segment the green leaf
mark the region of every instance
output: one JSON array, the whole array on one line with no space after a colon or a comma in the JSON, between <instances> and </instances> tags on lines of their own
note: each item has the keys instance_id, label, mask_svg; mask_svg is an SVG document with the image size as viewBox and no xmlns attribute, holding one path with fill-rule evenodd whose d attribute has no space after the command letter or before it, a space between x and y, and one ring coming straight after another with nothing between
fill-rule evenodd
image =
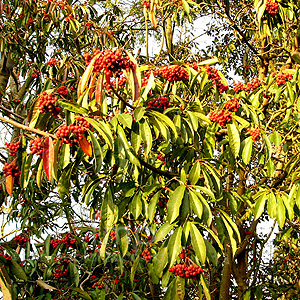
<instances>
[{"instance_id":1,"label":"green leaf","mask_svg":"<svg viewBox=\"0 0 300 300\"><path fill-rule=\"evenodd\" d=\"M156 243L164 239L168 233L172 230L173 226L174 225L171 225L167 222L165 222L158 230L156 233L154 242Z\"/></svg>"},{"instance_id":2,"label":"green leaf","mask_svg":"<svg viewBox=\"0 0 300 300\"><path fill-rule=\"evenodd\" d=\"M252 137L251 136L247 138L243 141L242 159L243 161L247 166L250 163L252 151L253 143Z\"/></svg>"},{"instance_id":3,"label":"green leaf","mask_svg":"<svg viewBox=\"0 0 300 300\"><path fill-rule=\"evenodd\" d=\"M148 206L148 218L150 222L151 224L153 220L154 219L157 208L157 204L159 200L161 192L160 190L159 192L155 193L153 197L152 197Z\"/></svg>"},{"instance_id":4,"label":"green leaf","mask_svg":"<svg viewBox=\"0 0 300 300\"><path fill-rule=\"evenodd\" d=\"M175 282L175 287L176 293L178 297L180 300L184 300L185 298L185 279L181 277L177 276Z\"/></svg>"},{"instance_id":5,"label":"green leaf","mask_svg":"<svg viewBox=\"0 0 300 300\"><path fill-rule=\"evenodd\" d=\"M228 237L229 237L230 242L232 250L233 256L234 256L237 249L237 243L233 235L233 231L231 226L229 224L226 219L222 214L221 216L222 220L226 228Z\"/></svg>"},{"instance_id":6,"label":"green leaf","mask_svg":"<svg viewBox=\"0 0 300 300\"><path fill-rule=\"evenodd\" d=\"M268 197L267 210L270 217L274 219L276 216L277 209L277 205L276 198L273 192L271 192L267 194Z\"/></svg>"},{"instance_id":7,"label":"green leaf","mask_svg":"<svg viewBox=\"0 0 300 300\"><path fill-rule=\"evenodd\" d=\"M168 214L167 219L168 217L168 221L170 224L174 222L179 215L179 212L182 201L184 194L185 190L185 186L181 185L180 185L173 191L171 196L168 202L167 210Z\"/></svg>"},{"instance_id":8,"label":"green leaf","mask_svg":"<svg viewBox=\"0 0 300 300\"><path fill-rule=\"evenodd\" d=\"M90 130L88 131L90 136L93 150L94 162L94 169L95 173L101 172L100 171L102 166L103 160L102 150L100 144L99 144L97 139L96 139L93 134Z\"/></svg>"},{"instance_id":9,"label":"green leaf","mask_svg":"<svg viewBox=\"0 0 300 300\"><path fill-rule=\"evenodd\" d=\"M145 107L137 107L134 112L134 117L136 122L139 122L144 115L145 113Z\"/></svg>"},{"instance_id":10,"label":"green leaf","mask_svg":"<svg viewBox=\"0 0 300 300\"><path fill-rule=\"evenodd\" d=\"M80 295L83 298L87 300L92 300L92 299L89 295L88 293L77 287L64 287L64 289L68 289L73 291Z\"/></svg>"},{"instance_id":11,"label":"green leaf","mask_svg":"<svg viewBox=\"0 0 300 300\"><path fill-rule=\"evenodd\" d=\"M41 287L44 289L51 290L57 290L56 288L48 284L42 280L36 280L36 283Z\"/></svg>"},{"instance_id":12,"label":"green leaf","mask_svg":"<svg viewBox=\"0 0 300 300\"><path fill-rule=\"evenodd\" d=\"M133 299L138 300L142 300L138 295L132 292L131 295Z\"/></svg>"},{"instance_id":13,"label":"green leaf","mask_svg":"<svg viewBox=\"0 0 300 300\"><path fill-rule=\"evenodd\" d=\"M286 213L285 208L282 197L281 198L280 194L276 194L277 206L277 220L278 224L282 229L285 223L286 217Z\"/></svg>"},{"instance_id":14,"label":"green leaf","mask_svg":"<svg viewBox=\"0 0 300 300\"><path fill-rule=\"evenodd\" d=\"M190 200L193 212L201 219L203 211L203 206L201 202L197 196L191 191L189 191L189 200Z\"/></svg>"},{"instance_id":15,"label":"green leaf","mask_svg":"<svg viewBox=\"0 0 300 300\"><path fill-rule=\"evenodd\" d=\"M117 117L120 123L124 125L124 127L130 128L131 130L132 124L132 115L127 113L128 114L124 113L123 114L117 115Z\"/></svg>"},{"instance_id":16,"label":"green leaf","mask_svg":"<svg viewBox=\"0 0 300 300\"><path fill-rule=\"evenodd\" d=\"M175 262L181 250L181 241L182 231L182 227L177 227L174 232L170 238L168 244L168 249L169 265L172 266Z\"/></svg>"},{"instance_id":17,"label":"green leaf","mask_svg":"<svg viewBox=\"0 0 300 300\"><path fill-rule=\"evenodd\" d=\"M108 241L108 240L110 237L110 231L112 230L108 230L102 242L100 250L100 256L102 260L104 260L106 255L106 248Z\"/></svg>"},{"instance_id":18,"label":"green leaf","mask_svg":"<svg viewBox=\"0 0 300 300\"><path fill-rule=\"evenodd\" d=\"M200 281L203 288L203 291L205 296L207 300L211 300L210 294L211 294L209 290L208 286L205 280L203 275L201 273L200 277Z\"/></svg>"},{"instance_id":19,"label":"green leaf","mask_svg":"<svg viewBox=\"0 0 300 300\"><path fill-rule=\"evenodd\" d=\"M20 178L21 187L25 189L27 186L29 182L30 176L29 178L29 174L31 167L32 157L34 156L30 155L26 155L26 157L22 158L22 170Z\"/></svg>"},{"instance_id":20,"label":"green leaf","mask_svg":"<svg viewBox=\"0 0 300 300\"><path fill-rule=\"evenodd\" d=\"M206 247L205 242L200 232L196 226L195 224L191 223L190 233L191 235L191 239L192 245L196 255L199 259L202 264L204 265L206 260Z\"/></svg>"},{"instance_id":21,"label":"green leaf","mask_svg":"<svg viewBox=\"0 0 300 300\"><path fill-rule=\"evenodd\" d=\"M68 267L70 272L70 276L73 283L74 281L75 286L78 287L79 283L79 273L78 269L74 263L72 262L70 262Z\"/></svg>"},{"instance_id":22,"label":"green leaf","mask_svg":"<svg viewBox=\"0 0 300 300\"><path fill-rule=\"evenodd\" d=\"M135 276L136 271L138 267L140 260L140 256L138 255L132 265L130 272L130 279L132 284L133 284Z\"/></svg>"},{"instance_id":23,"label":"green leaf","mask_svg":"<svg viewBox=\"0 0 300 300\"><path fill-rule=\"evenodd\" d=\"M262 214L264 212L266 200L267 198L266 193L262 193L256 202L254 208L254 220L257 220Z\"/></svg>"},{"instance_id":24,"label":"green leaf","mask_svg":"<svg viewBox=\"0 0 300 300\"><path fill-rule=\"evenodd\" d=\"M207 256L210 262L215 266L217 266L218 262L218 257L217 253L215 249L212 245L208 240L205 240L205 243L207 252Z\"/></svg>"},{"instance_id":25,"label":"green leaf","mask_svg":"<svg viewBox=\"0 0 300 300\"><path fill-rule=\"evenodd\" d=\"M197 183L199 179L200 175L200 165L199 161L196 161L192 167L190 171L189 176L188 178L191 185L193 185Z\"/></svg>"},{"instance_id":26,"label":"green leaf","mask_svg":"<svg viewBox=\"0 0 300 300\"><path fill-rule=\"evenodd\" d=\"M12 274L13 274L19 279L26 281L28 280L27 276L24 270L23 269L16 260L12 259L11 262L12 263L11 268Z\"/></svg>"},{"instance_id":27,"label":"green leaf","mask_svg":"<svg viewBox=\"0 0 300 300\"><path fill-rule=\"evenodd\" d=\"M78 114L87 115L89 111L86 109L80 106L76 103L72 103L63 101L62 100L58 100L58 102L64 109Z\"/></svg>"},{"instance_id":28,"label":"green leaf","mask_svg":"<svg viewBox=\"0 0 300 300\"><path fill-rule=\"evenodd\" d=\"M131 202L129 206L129 209L132 214L134 219L137 220L142 211L142 205L141 196L142 196L140 192L136 193Z\"/></svg>"},{"instance_id":29,"label":"green leaf","mask_svg":"<svg viewBox=\"0 0 300 300\"><path fill-rule=\"evenodd\" d=\"M239 156L240 146L240 135L235 123L231 123L233 124L227 124L228 134L229 139L229 143L231 150L234 155L235 159L236 158Z\"/></svg>"},{"instance_id":30,"label":"green leaf","mask_svg":"<svg viewBox=\"0 0 300 300\"><path fill-rule=\"evenodd\" d=\"M160 248L157 254L153 259L154 267L156 273L159 278L162 276L162 273L164 269L168 263L168 248L164 243Z\"/></svg>"},{"instance_id":31,"label":"green leaf","mask_svg":"<svg viewBox=\"0 0 300 300\"><path fill-rule=\"evenodd\" d=\"M122 226L120 225L117 230L117 242L119 246L123 258L128 251L128 246L129 242L128 237L128 233L126 229Z\"/></svg>"},{"instance_id":32,"label":"green leaf","mask_svg":"<svg viewBox=\"0 0 300 300\"><path fill-rule=\"evenodd\" d=\"M150 151L152 147L153 138L152 137L151 129L146 119L145 118L143 122L140 122L140 131L142 139L144 143L144 154L146 158L147 158Z\"/></svg>"}]
</instances>

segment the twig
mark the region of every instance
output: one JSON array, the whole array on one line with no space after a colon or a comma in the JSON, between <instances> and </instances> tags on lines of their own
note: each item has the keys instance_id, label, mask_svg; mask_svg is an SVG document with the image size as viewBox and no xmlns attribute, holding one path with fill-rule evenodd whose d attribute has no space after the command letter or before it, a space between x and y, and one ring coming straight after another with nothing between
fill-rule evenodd
<instances>
[{"instance_id":1,"label":"twig","mask_svg":"<svg viewBox=\"0 0 300 300\"><path fill-rule=\"evenodd\" d=\"M24 130L33 132L38 134L41 135L48 137L53 137L51 138L57 139L57 137L55 135L42 131L38 129L32 128L29 127L12 120L4 118L5 117L0 116L0 121L2 121Z\"/></svg>"}]
</instances>

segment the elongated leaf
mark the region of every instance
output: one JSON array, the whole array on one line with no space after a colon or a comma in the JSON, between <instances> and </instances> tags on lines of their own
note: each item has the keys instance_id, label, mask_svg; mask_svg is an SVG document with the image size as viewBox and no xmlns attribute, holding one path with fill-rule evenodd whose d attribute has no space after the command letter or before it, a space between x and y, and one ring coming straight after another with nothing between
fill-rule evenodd
<instances>
[{"instance_id":1,"label":"elongated leaf","mask_svg":"<svg viewBox=\"0 0 300 300\"><path fill-rule=\"evenodd\" d=\"M155 256L153 260L154 266L155 271L158 277L161 277L164 269L168 263L168 250L167 246L163 245L159 250L156 256Z\"/></svg>"},{"instance_id":2,"label":"elongated leaf","mask_svg":"<svg viewBox=\"0 0 300 300\"><path fill-rule=\"evenodd\" d=\"M175 262L181 250L181 241L182 231L182 227L177 227L169 240L168 245L168 249L169 265L172 266Z\"/></svg>"},{"instance_id":3,"label":"elongated leaf","mask_svg":"<svg viewBox=\"0 0 300 300\"><path fill-rule=\"evenodd\" d=\"M284 204L282 198L279 194L276 195L277 205L277 220L278 224L282 229L285 223L286 217L286 213Z\"/></svg>"},{"instance_id":4,"label":"elongated leaf","mask_svg":"<svg viewBox=\"0 0 300 300\"><path fill-rule=\"evenodd\" d=\"M238 157L240 148L240 135L238 130L235 124L233 123L231 124L227 124L228 134L229 139L229 143L231 150L234 155L235 158Z\"/></svg>"},{"instance_id":5,"label":"elongated leaf","mask_svg":"<svg viewBox=\"0 0 300 300\"><path fill-rule=\"evenodd\" d=\"M129 242L128 237L128 233L126 229L124 227L120 226L119 226L117 230L117 242L119 246L122 256L124 257L128 250L128 246Z\"/></svg>"},{"instance_id":6,"label":"elongated leaf","mask_svg":"<svg viewBox=\"0 0 300 300\"><path fill-rule=\"evenodd\" d=\"M30 155L25 155L27 156L22 159L22 171L20 180L21 186L22 188L26 188L28 184L29 180L29 175L31 166L32 158L34 156Z\"/></svg>"},{"instance_id":7,"label":"elongated leaf","mask_svg":"<svg viewBox=\"0 0 300 300\"><path fill-rule=\"evenodd\" d=\"M276 216L277 209L277 205L276 198L273 192L270 192L268 195L268 197L267 210L270 217L274 219Z\"/></svg>"},{"instance_id":8,"label":"elongated leaf","mask_svg":"<svg viewBox=\"0 0 300 300\"><path fill-rule=\"evenodd\" d=\"M91 144L88 142L85 136L81 136L79 140L79 144L84 153L89 156L92 156L93 153Z\"/></svg>"},{"instance_id":9,"label":"elongated leaf","mask_svg":"<svg viewBox=\"0 0 300 300\"><path fill-rule=\"evenodd\" d=\"M168 215L167 217L170 224L175 221L175 219L179 216L179 212L182 201L184 194L185 190L185 186L181 185L174 190L168 202L167 211L168 211Z\"/></svg>"},{"instance_id":10,"label":"elongated leaf","mask_svg":"<svg viewBox=\"0 0 300 300\"><path fill-rule=\"evenodd\" d=\"M88 114L88 110L80 106L76 103L72 103L60 100L57 102L65 109L72 112L80 114Z\"/></svg>"},{"instance_id":11,"label":"elongated leaf","mask_svg":"<svg viewBox=\"0 0 300 300\"><path fill-rule=\"evenodd\" d=\"M231 226L229 224L226 219L222 214L221 217L227 231L227 235L228 235L232 250L233 256L234 256L237 249L237 243L233 235L233 231Z\"/></svg>"},{"instance_id":12,"label":"elongated leaf","mask_svg":"<svg viewBox=\"0 0 300 300\"><path fill-rule=\"evenodd\" d=\"M201 219L203 211L203 206L201 202L197 196L191 191L189 191L189 200L190 200L193 212Z\"/></svg>"},{"instance_id":13,"label":"elongated leaf","mask_svg":"<svg viewBox=\"0 0 300 300\"><path fill-rule=\"evenodd\" d=\"M242 157L243 161L246 165L249 164L251 158L253 143L252 137L250 136L244 140L243 146Z\"/></svg>"},{"instance_id":14,"label":"elongated leaf","mask_svg":"<svg viewBox=\"0 0 300 300\"><path fill-rule=\"evenodd\" d=\"M41 287L44 289L49 290L57 290L56 288L48 284L42 280L36 280L36 283Z\"/></svg>"},{"instance_id":15,"label":"elongated leaf","mask_svg":"<svg viewBox=\"0 0 300 300\"><path fill-rule=\"evenodd\" d=\"M184 300L185 298L185 279L181 277L177 276L176 279L175 283L175 287L176 293L178 297L180 300Z\"/></svg>"},{"instance_id":16,"label":"elongated leaf","mask_svg":"<svg viewBox=\"0 0 300 300\"><path fill-rule=\"evenodd\" d=\"M8 175L5 180L5 184L7 193L11 196L13 193L14 177L12 175Z\"/></svg>"},{"instance_id":17,"label":"elongated leaf","mask_svg":"<svg viewBox=\"0 0 300 300\"><path fill-rule=\"evenodd\" d=\"M202 264L205 264L206 258L206 247L205 242L200 232L196 226L195 224L191 223L190 231L192 244L194 250L197 257L198 257Z\"/></svg>"},{"instance_id":18,"label":"elongated leaf","mask_svg":"<svg viewBox=\"0 0 300 300\"><path fill-rule=\"evenodd\" d=\"M211 296L210 296L211 294L209 290L208 286L205 280L203 275L201 273L200 277L200 281L203 288L203 291L205 296L207 300L211 300Z\"/></svg>"},{"instance_id":19,"label":"elongated leaf","mask_svg":"<svg viewBox=\"0 0 300 300\"><path fill-rule=\"evenodd\" d=\"M0 285L3 297L3 300L12 300L12 297L10 289L9 289L5 283L5 282L1 277L0 275Z\"/></svg>"},{"instance_id":20,"label":"elongated leaf","mask_svg":"<svg viewBox=\"0 0 300 300\"><path fill-rule=\"evenodd\" d=\"M254 220L256 220L261 216L264 211L266 201L267 197L265 193L263 193L258 199L255 204L254 209Z\"/></svg>"},{"instance_id":21,"label":"elongated leaf","mask_svg":"<svg viewBox=\"0 0 300 300\"><path fill-rule=\"evenodd\" d=\"M96 86L95 97L96 102L100 104L101 107L102 103L103 91L103 86L104 78L103 74L100 74L100 75L97 82Z\"/></svg>"},{"instance_id":22,"label":"elongated leaf","mask_svg":"<svg viewBox=\"0 0 300 300\"><path fill-rule=\"evenodd\" d=\"M155 236L155 238L154 242L156 242L156 243L164 239L171 230L172 230L173 226L174 225L171 225L167 222L165 222L158 230Z\"/></svg>"},{"instance_id":23,"label":"elongated leaf","mask_svg":"<svg viewBox=\"0 0 300 300\"><path fill-rule=\"evenodd\" d=\"M88 82L92 74L94 67L95 61L97 60L101 53L100 53L96 55L95 56L91 61L87 67L79 82L77 90L77 97L80 98L80 97L84 91L88 86Z\"/></svg>"},{"instance_id":24,"label":"elongated leaf","mask_svg":"<svg viewBox=\"0 0 300 300\"><path fill-rule=\"evenodd\" d=\"M47 137L44 142L43 155L42 153L43 159L43 166L48 180L51 180L52 176L54 160L54 148L53 141L51 137Z\"/></svg>"},{"instance_id":25,"label":"elongated leaf","mask_svg":"<svg viewBox=\"0 0 300 300\"><path fill-rule=\"evenodd\" d=\"M196 161L192 167L189 174L189 181L191 185L193 185L197 183L199 179L200 175L200 165L199 161Z\"/></svg>"},{"instance_id":26,"label":"elongated leaf","mask_svg":"<svg viewBox=\"0 0 300 300\"><path fill-rule=\"evenodd\" d=\"M97 139L96 139L91 131L89 131L89 134L91 139L93 151L94 159L94 167L95 173L98 173L101 169L103 163L103 159L102 150L100 144L99 144Z\"/></svg>"},{"instance_id":27,"label":"elongated leaf","mask_svg":"<svg viewBox=\"0 0 300 300\"><path fill-rule=\"evenodd\" d=\"M23 269L16 260L12 259L11 261L12 265L11 270L14 275L18 278L25 281L28 280L27 276L24 270Z\"/></svg>"}]
</instances>

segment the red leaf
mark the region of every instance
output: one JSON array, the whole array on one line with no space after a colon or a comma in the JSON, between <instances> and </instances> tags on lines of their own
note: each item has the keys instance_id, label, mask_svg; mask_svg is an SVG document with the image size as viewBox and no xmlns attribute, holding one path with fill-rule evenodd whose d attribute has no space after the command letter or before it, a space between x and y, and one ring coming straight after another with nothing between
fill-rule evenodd
<instances>
[{"instance_id":1,"label":"red leaf","mask_svg":"<svg viewBox=\"0 0 300 300\"><path fill-rule=\"evenodd\" d=\"M6 183L5 181L6 189L7 193L11 196L13 192L14 178L12 175L8 175L6 178Z\"/></svg>"},{"instance_id":2,"label":"red leaf","mask_svg":"<svg viewBox=\"0 0 300 300\"><path fill-rule=\"evenodd\" d=\"M53 141L51 137L47 137L45 140L44 144L43 157L43 166L48 180L51 180L52 176L54 160L54 148Z\"/></svg>"},{"instance_id":3,"label":"red leaf","mask_svg":"<svg viewBox=\"0 0 300 300\"><path fill-rule=\"evenodd\" d=\"M82 136L81 140L80 138L79 140L79 144L84 153L89 156L92 156L92 147L90 143L88 142L85 136Z\"/></svg>"}]
</instances>

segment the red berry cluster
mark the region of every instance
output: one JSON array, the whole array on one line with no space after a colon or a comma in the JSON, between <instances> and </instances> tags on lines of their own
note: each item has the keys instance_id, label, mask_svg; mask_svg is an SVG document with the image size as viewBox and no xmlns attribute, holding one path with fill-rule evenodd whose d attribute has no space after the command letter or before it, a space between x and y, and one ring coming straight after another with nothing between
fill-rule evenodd
<instances>
[{"instance_id":1,"label":"red berry cluster","mask_svg":"<svg viewBox=\"0 0 300 300\"><path fill-rule=\"evenodd\" d=\"M4 250L2 246L0 249L0 256L5 258L7 260L11 261L12 260L11 256L5 253L4 254Z\"/></svg>"},{"instance_id":2,"label":"red berry cluster","mask_svg":"<svg viewBox=\"0 0 300 300\"><path fill-rule=\"evenodd\" d=\"M46 64L50 66L54 66L57 65L58 61L54 58L50 58L48 62Z\"/></svg>"},{"instance_id":3,"label":"red berry cluster","mask_svg":"<svg viewBox=\"0 0 300 300\"><path fill-rule=\"evenodd\" d=\"M104 284L99 281L97 282L95 282L92 287L93 288L101 289L104 288Z\"/></svg>"},{"instance_id":4,"label":"red berry cluster","mask_svg":"<svg viewBox=\"0 0 300 300\"><path fill-rule=\"evenodd\" d=\"M77 239L73 237L75 236L69 233L67 233L61 240L61 241L65 246L69 248L70 247L74 247L75 244L77 240L75 240Z\"/></svg>"},{"instance_id":5,"label":"red berry cluster","mask_svg":"<svg viewBox=\"0 0 300 300\"><path fill-rule=\"evenodd\" d=\"M228 86L225 86L221 81L221 76L219 74L217 69L209 66L207 66L205 67L208 75L208 79L209 79L217 86L218 90L220 93L225 92L228 88Z\"/></svg>"},{"instance_id":6,"label":"red berry cluster","mask_svg":"<svg viewBox=\"0 0 300 300\"><path fill-rule=\"evenodd\" d=\"M180 252L179 257L184 260L184 258L185 260L188 256L189 258L190 252L189 248L186 248L184 249Z\"/></svg>"},{"instance_id":7,"label":"red berry cluster","mask_svg":"<svg viewBox=\"0 0 300 300\"><path fill-rule=\"evenodd\" d=\"M149 263L151 260L152 259L151 252L148 248L147 249L146 247L140 255L142 258L146 260L146 263Z\"/></svg>"},{"instance_id":8,"label":"red berry cluster","mask_svg":"<svg viewBox=\"0 0 300 300\"><path fill-rule=\"evenodd\" d=\"M244 90L245 87L243 83L241 82L235 83L234 81L233 86L234 84L233 90L235 93L239 93L240 91Z\"/></svg>"},{"instance_id":9,"label":"red berry cluster","mask_svg":"<svg viewBox=\"0 0 300 300\"><path fill-rule=\"evenodd\" d=\"M142 4L142 5L148 9L150 8L150 2L152 2L148 0L144 0Z\"/></svg>"},{"instance_id":10,"label":"red berry cluster","mask_svg":"<svg viewBox=\"0 0 300 300\"><path fill-rule=\"evenodd\" d=\"M190 65L188 66L195 70L199 72L200 70L200 65L199 67L198 62L195 62L187 64Z\"/></svg>"},{"instance_id":11,"label":"red berry cluster","mask_svg":"<svg viewBox=\"0 0 300 300\"><path fill-rule=\"evenodd\" d=\"M293 75L290 73L282 73L284 74L279 74L277 77L276 82L278 86L284 85L286 82L287 81L292 79Z\"/></svg>"},{"instance_id":12,"label":"red berry cluster","mask_svg":"<svg viewBox=\"0 0 300 300\"><path fill-rule=\"evenodd\" d=\"M21 142L19 141L15 143L12 142L10 143L5 142L5 146L10 150L10 154L11 156L15 156L17 151L21 148Z\"/></svg>"},{"instance_id":13,"label":"red berry cluster","mask_svg":"<svg viewBox=\"0 0 300 300\"><path fill-rule=\"evenodd\" d=\"M161 154L158 154L157 159L163 162L162 163L164 166L166 162L165 161L165 156Z\"/></svg>"},{"instance_id":14,"label":"red berry cluster","mask_svg":"<svg viewBox=\"0 0 300 300\"><path fill-rule=\"evenodd\" d=\"M168 98L163 96L159 96L158 98L155 98L147 103L147 106L150 108L156 108L165 110L170 107L169 99Z\"/></svg>"},{"instance_id":15,"label":"red berry cluster","mask_svg":"<svg viewBox=\"0 0 300 300\"><path fill-rule=\"evenodd\" d=\"M48 94L47 92L42 92L44 93L39 96L39 100L38 104L39 110L43 113L49 112L51 115L56 116L59 114L60 110L60 108L56 106L55 105L58 99L58 97L53 95L52 93Z\"/></svg>"},{"instance_id":16,"label":"red berry cluster","mask_svg":"<svg viewBox=\"0 0 300 300\"><path fill-rule=\"evenodd\" d=\"M168 199L166 198L159 200L159 202L157 203L160 207L164 207L168 201Z\"/></svg>"},{"instance_id":17,"label":"red berry cluster","mask_svg":"<svg viewBox=\"0 0 300 300\"><path fill-rule=\"evenodd\" d=\"M273 16L277 14L279 10L279 5L276 1L268 0L267 0L266 5L266 10L268 13L269 14Z\"/></svg>"},{"instance_id":18,"label":"red berry cluster","mask_svg":"<svg viewBox=\"0 0 300 300\"><path fill-rule=\"evenodd\" d=\"M35 20L29 17L28 20L28 24L32 24L36 21Z\"/></svg>"},{"instance_id":19,"label":"red berry cluster","mask_svg":"<svg viewBox=\"0 0 300 300\"><path fill-rule=\"evenodd\" d=\"M11 163L5 163L5 164L3 168L4 176L6 177L10 175L11 175L15 178L18 178L20 176L21 172L22 171L20 171L18 166L14 165Z\"/></svg>"},{"instance_id":20,"label":"red berry cluster","mask_svg":"<svg viewBox=\"0 0 300 300\"><path fill-rule=\"evenodd\" d=\"M34 73L30 76L33 78L38 78L41 72L38 70L34 68L33 71Z\"/></svg>"},{"instance_id":21,"label":"red berry cluster","mask_svg":"<svg viewBox=\"0 0 300 300\"><path fill-rule=\"evenodd\" d=\"M228 101L225 103L224 108L232 112L237 112L240 107L239 100L236 98L234 97L232 98Z\"/></svg>"},{"instance_id":22,"label":"red berry cluster","mask_svg":"<svg viewBox=\"0 0 300 300\"><path fill-rule=\"evenodd\" d=\"M169 66L163 66L155 70L154 75L156 76L160 76L167 80L171 82L176 81L183 81L181 80L186 79L190 76L189 75L188 71L184 68L178 65L171 65Z\"/></svg>"},{"instance_id":23,"label":"red berry cluster","mask_svg":"<svg viewBox=\"0 0 300 300\"><path fill-rule=\"evenodd\" d=\"M220 126L226 126L226 124L230 123L232 119L232 113L230 111L222 110L216 110L218 111L213 111L209 113L209 119L214 122L218 122Z\"/></svg>"},{"instance_id":24,"label":"red berry cluster","mask_svg":"<svg viewBox=\"0 0 300 300\"><path fill-rule=\"evenodd\" d=\"M111 231L110 234L111 239L114 240L116 239L116 235L115 231Z\"/></svg>"},{"instance_id":25,"label":"red berry cluster","mask_svg":"<svg viewBox=\"0 0 300 300\"><path fill-rule=\"evenodd\" d=\"M56 134L58 138L62 140L62 142L72 145L76 144L82 137L85 132L86 128L91 129L92 129L92 125L83 118L84 117L77 116L75 120L74 124L73 124L66 126L62 126L58 129Z\"/></svg>"},{"instance_id":26,"label":"red berry cluster","mask_svg":"<svg viewBox=\"0 0 300 300\"><path fill-rule=\"evenodd\" d=\"M260 130L259 128L253 129L248 128L247 130L250 134L254 142L257 142L255 141L259 140L260 134Z\"/></svg>"},{"instance_id":27,"label":"red berry cluster","mask_svg":"<svg viewBox=\"0 0 300 300\"><path fill-rule=\"evenodd\" d=\"M133 64L129 57L123 49L118 49L114 51L106 49L102 51L95 49L93 55L86 53L85 52L84 56L87 66L95 55L100 54L100 55L96 60L94 66L94 72L99 72L103 70L105 75L109 78L112 76L119 77L123 74L122 70L127 69L133 68Z\"/></svg>"},{"instance_id":28,"label":"red berry cluster","mask_svg":"<svg viewBox=\"0 0 300 300\"><path fill-rule=\"evenodd\" d=\"M151 70L146 70L148 71L145 71L141 80L141 85L142 87L147 86L149 78L151 74Z\"/></svg>"},{"instance_id":29,"label":"red berry cluster","mask_svg":"<svg viewBox=\"0 0 300 300\"><path fill-rule=\"evenodd\" d=\"M58 263L57 267L54 272L53 275L55 278L60 278L67 277L68 273L68 266L71 261L70 260L66 258L62 259L63 258L58 258L56 259Z\"/></svg>"},{"instance_id":30,"label":"red berry cluster","mask_svg":"<svg viewBox=\"0 0 300 300\"><path fill-rule=\"evenodd\" d=\"M52 247L54 249L60 245L61 241L60 239L51 239L50 242L50 244Z\"/></svg>"},{"instance_id":31,"label":"red berry cluster","mask_svg":"<svg viewBox=\"0 0 300 300\"><path fill-rule=\"evenodd\" d=\"M176 276L182 277L183 278L187 278L196 279L199 274L203 273L203 269L196 265L178 264L169 269L170 273L171 272Z\"/></svg>"},{"instance_id":32,"label":"red berry cluster","mask_svg":"<svg viewBox=\"0 0 300 300\"><path fill-rule=\"evenodd\" d=\"M30 141L30 153L31 155L36 154L40 156L41 157L43 152L43 148L44 148L43 142L41 138L37 138L35 139Z\"/></svg>"},{"instance_id":33,"label":"red berry cluster","mask_svg":"<svg viewBox=\"0 0 300 300\"><path fill-rule=\"evenodd\" d=\"M258 77L256 77L249 82L247 84L244 88L245 91L247 92L251 92L255 90L259 87L261 86L262 82Z\"/></svg>"},{"instance_id":34,"label":"red berry cluster","mask_svg":"<svg viewBox=\"0 0 300 300\"><path fill-rule=\"evenodd\" d=\"M25 248L27 241L29 241L29 236L28 238L26 231L25 234L23 233L14 237L14 241L18 243L17 244L22 248Z\"/></svg>"},{"instance_id":35,"label":"red berry cluster","mask_svg":"<svg viewBox=\"0 0 300 300\"><path fill-rule=\"evenodd\" d=\"M62 86L60 87L55 91L60 95L63 96L67 96L68 91L67 93L67 87L66 86Z\"/></svg>"}]
</instances>

